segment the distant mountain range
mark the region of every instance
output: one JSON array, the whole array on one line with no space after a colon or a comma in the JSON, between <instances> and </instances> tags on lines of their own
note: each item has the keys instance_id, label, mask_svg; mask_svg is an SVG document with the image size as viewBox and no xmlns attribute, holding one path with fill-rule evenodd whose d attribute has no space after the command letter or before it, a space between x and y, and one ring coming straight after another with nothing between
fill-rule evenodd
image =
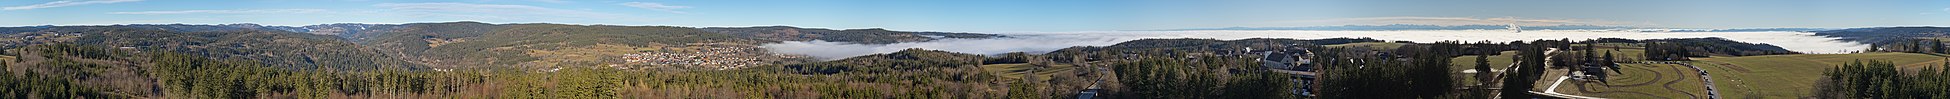
<instances>
[{"instance_id":1,"label":"distant mountain range","mask_svg":"<svg viewBox=\"0 0 1950 99\"><path fill-rule=\"evenodd\" d=\"M1169 30L1315 30L1338 31L1377 31L1400 30L1510 30L1510 25L1425 25L1403 24L1395 24L1391 25L1358 25L1324 26L1292 27L1237 27L1215 28L1175 29ZM1767 31L1808 31L1831 30L1824 28L1747 28L1725 29L1698 29L1676 28L1644 27L1622 26L1579 25L1557 25L1553 26L1521 26L1521 30L1596 30L1619 31L1667 32L1744 32Z\"/></svg>"},{"instance_id":2,"label":"distant mountain range","mask_svg":"<svg viewBox=\"0 0 1950 99\"><path fill-rule=\"evenodd\" d=\"M1840 40L1868 43L1874 43L1878 44L1883 43L1889 43L1893 41L1913 39L1938 39L1929 37L1937 37L1950 36L1950 27L1873 27L1871 28L1858 28L1844 29L1820 31L1816 31L1816 35L1843 38Z\"/></svg>"},{"instance_id":3,"label":"distant mountain range","mask_svg":"<svg viewBox=\"0 0 1950 99\"><path fill-rule=\"evenodd\" d=\"M839 30L780 26L701 28L666 26L638 26L539 24L494 24L475 22L444 22L440 23L377 24L346 23L299 26L273 26L250 24L192 25L186 24L137 24L133 25L0 27L1 49L19 48L29 45L74 43L114 48L149 49L201 54L216 59L238 59L251 60L271 65L299 68L319 68L314 66L343 69L382 68L419 68L424 66L444 68L488 66L546 67L551 66L591 66L620 63L621 55L655 51L682 51L690 49L737 49L743 47L727 47L719 45L738 46L753 46L766 43L786 41L811 41L815 40L867 44L886 44L908 42L923 42L941 39L962 38L974 39L1008 37L995 34L897 31L882 29L851 29Z\"/></svg>"},{"instance_id":4,"label":"distant mountain range","mask_svg":"<svg viewBox=\"0 0 1950 99\"><path fill-rule=\"evenodd\" d=\"M951 38L991 38L1008 37L1003 35L991 34L959 33L941 32L921 32L895 31L877 28L863 29L854 29L838 30L815 28L802 28L786 26L761 26L757 27L721 27L701 28L702 30L720 33L724 33L749 38L783 41L805 41L818 40L836 42L849 42L869 44L885 44L907 42L920 42Z\"/></svg>"}]
</instances>

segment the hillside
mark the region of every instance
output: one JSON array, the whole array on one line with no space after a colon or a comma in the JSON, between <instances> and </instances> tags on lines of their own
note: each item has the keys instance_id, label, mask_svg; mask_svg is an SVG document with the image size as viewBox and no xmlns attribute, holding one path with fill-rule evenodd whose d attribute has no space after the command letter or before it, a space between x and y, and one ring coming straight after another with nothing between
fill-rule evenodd
<instances>
[{"instance_id":1,"label":"hillside","mask_svg":"<svg viewBox=\"0 0 1950 99\"><path fill-rule=\"evenodd\" d=\"M976 65L979 60L985 59L983 56L934 50L916 49L908 49L897 52L882 54L876 54L849 58L831 61L786 65L782 67L787 70L805 74L831 74L852 72L865 73L887 73L910 70L915 70L931 68L947 68L970 67Z\"/></svg>"},{"instance_id":2,"label":"hillside","mask_svg":"<svg viewBox=\"0 0 1950 99\"><path fill-rule=\"evenodd\" d=\"M597 66L623 62L622 55L639 52L647 52L697 44L719 43L734 44L756 44L762 41L680 27L658 26L616 26L594 25L532 24L492 24L473 22L451 22L447 23L425 23L405 24L396 30L379 32L380 36L373 36L359 43L413 61L430 65L451 67L456 66L528 66L541 67L564 66ZM561 52L570 50L612 50L610 51L582 51L588 53L565 53L551 54L545 52Z\"/></svg>"},{"instance_id":3,"label":"hillside","mask_svg":"<svg viewBox=\"0 0 1950 99\"><path fill-rule=\"evenodd\" d=\"M39 92L36 96L44 98L55 97L81 97L94 98L115 97L124 98L154 95L145 93L159 93L149 89L161 86L150 82L157 79L149 76L147 68L153 68L151 59L147 56L136 55L131 51L117 50L110 48L98 46L67 44L49 44L24 46L14 49L7 49L3 51L11 55L5 60L0 60L0 79L0 87L9 90L4 93L10 97L20 98L27 92ZM56 96L58 95L76 95L74 96ZM21 90L19 89L31 88L31 90Z\"/></svg>"},{"instance_id":4,"label":"hillside","mask_svg":"<svg viewBox=\"0 0 1950 99\"><path fill-rule=\"evenodd\" d=\"M761 65L797 63L802 56L782 56L759 50L756 45L768 42L785 41L810 41L815 40L872 44L884 44L906 42L919 42L953 38L995 38L1004 36L992 34L893 31L882 29L859 29L837 30L779 26L725 28L698 28L659 26L624 26L545 24L495 24L463 21L459 22L392 24L369 24L347 23L312 25L299 27L279 26L255 26L269 30L279 30L320 35L334 36L375 49L392 57L398 57L419 64L443 67L474 66L523 66L534 67L611 65L620 66L663 66L700 63L721 64L725 59L685 60L651 59L644 58L703 56L725 56L713 58L756 59L727 65L718 65L695 68L734 68ZM726 55L684 54L686 53L730 53Z\"/></svg>"},{"instance_id":5,"label":"hillside","mask_svg":"<svg viewBox=\"0 0 1950 99\"><path fill-rule=\"evenodd\" d=\"M1812 54L1778 55L1704 58L1691 63L1711 73L1714 81L1726 98L1801 98L1812 95L1811 90L1815 90L1812 85L1823 78L1823 72L1851 62L1876 60L1893 63L1898 69L1912 71L1921 69L1925 67L1935 67L1945 63L1944 57L1935 55L1910 53L1860 53L1858 54Z\"/></svg>"},{"instance_id":6,"label":"hillside","mask_svg":"<svg viewBox=\"0 0 1950 99\"><path fill-rule=\"evenodd\" d=\"M495 24L463 21L459 22L392 24L373 24L345 23L302 26L270 26L251 24L198 25L174 24L115 25L107 26L56 26L0 27L0 32L18 39L0 39L9 42L2 46L18 46L51 42L97 43L109 46L139 49L164 49L185 53L209 54L213 57L251 59L279 66L430 66L442 68L515 66L533 68L564 66L622 66L652 69L673 66L695 69L724 69L796 63L810 60L803 56L776 54L758 47L759 44L781 41L807 41L816 40L872 44L883 44L957 38L994 38L1006 36L991 34L892 31L883 29L859 29L837 30L780 26L731 28L700 28L657 26L568 25L564 24Z\"/></svg>"},{"instance_id":7,"label":"hillside","mask_svg":"<svg viewBox=\"0 0 1950 99\"><path fill-rule=\"evenodd\" d=\"M909 42L919 42L930 41L940 39L965 38L975 39L978 38L998 38L1007 36L992 34L959 33L939 32L925 32L895 31L877 28L867 29L852 29L838 30L815 28L804 28L785 26L762 26L758 27L723 27L701 28L702 30L747 38L764 40L781 41L809 41L818 40L834 42L846 42L868 44L885 44Z\"/></svg>"},{"instance_id":8,"label":"hillside","mask_svg":"<svg viewBox=\"0 0 1950 99\"><path fill-rule=\"evenodd\" d=\"M65 97L88 98L164 98L189 96L204 97L218 96L235 97L252 96L258 93L292 92L296 83L288 81L315 80L307 83L345 83L343 82L324 82L320 79L282 78L286 77L296 77L296 74L330 72L340 73L360 71L284 69L290 66L272 66L258 63L251 59L234 57L230 58L217 58L150 49L129 49L115 48L94 44L79 44L57 43L55 44L39 44L4 50L9 54L16 55L0 62L0 77L0 88L8 89L3 94L9 97L20 98L30 95L41 98L60 98ZM326 89L304 89L314 92L321 91ZM397 68L385 68L389 70L404 70ZM345 79L334 79L340 81Z\"/></svg>"},{"instance_id":9,"label":"hillside","mask_svg":"<svg viewBox=\"0 0 1950 99\"><path fill-rule=\"evenodd\" d=\"M315 69L328 68L352 70L364 70L376 68L418 68L418 65L407 63L381 54L376 51L330 36L302 34L259 28L247 28L252 26L216 25L117 25L115 26L63 26L23 29L1 35L7 37L0 40L6 42L8 49L22 47L26 45L63 43L86 44L121 49L167 51L181 53L191 53L214 58L233 58L251 60L269 65L300 69Z\"/></svg>"}]
</instances>

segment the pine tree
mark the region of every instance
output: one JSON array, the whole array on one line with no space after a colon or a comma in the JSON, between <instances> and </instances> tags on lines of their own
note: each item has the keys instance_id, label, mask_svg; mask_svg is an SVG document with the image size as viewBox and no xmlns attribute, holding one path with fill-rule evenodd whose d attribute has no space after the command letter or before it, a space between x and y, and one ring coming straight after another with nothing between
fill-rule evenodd
<instances>
[{"instance_id":1,"label":"pine tree","mask_svg":"<svg viewBox=\"0 0 1950 99\"><path fill-rule=\"evenodd\" d=\"M1871 45L1867 51L1870 52L1878 52L1880 51L1880 47L1882 47L1883 46L1879 43L1871 43Z\"/></svg>"},{"instance_id":2,"label":"pine tree","mask_svg":"<svg viewBox=\"0 0 1950 99\"><path fill-rule=\"evenodd\" d=\"M1596 57L1596 52L1592 50L1595 49L1596 43L1589 43L1592 42L1596 42L1594 41L1587 40L1587 45L1578 53L1582 54L1578 64L1573 64L1576 65L1581 65L1572 67L1572 70L1582 70L1584 66L1595 65Z\"/></svg>"},{"instance_id":3,"label":"pine tree","mask_svg":"<svg viewBox=\"0 0 1950 99\"><path fill-rule=\"evenodd\" d=\"M1476 64L1475 68L1478 72L1477 77L1479 81L1477 82L1490 82L1489 80L1493 75L1490 74L1494 74L1492 69L1487 58L1490 54L1486 53L1482 55L1477 55L1476 60Z\"/></svg>"},{"instance_id":4,"label":"pine tree","mask_svg":"<svg viewBox=\"0 0 1950 99\"><path fill-rule=\"evenodd\" d=\"M1930 39L1930 45L1932 45L1933 46L1929 48L1932 49L1934 49L1934 52L1950 52L1950 50L1948 50L1944 49L1944 41L1936 41L1936 39Z\"/></svg>"},{"instance_id":5,"label":"pine tree","mask_svg":"<svg viewBox=\"0 0 1950 99\"><path fill-rule=\"evenodd\" d=\"M1519 99L1533 97L1527 92L1534 86L1535 76L1535 71L1540 72L1544 63L1543 48L1549 45L1541 44L1525 44L1521 42L1516 42L1511 45L1517 45L1520 49L1519 55L1514 56L1520 60L1515 61L1520 66L1512 69L1516 71L1515 73L1510 73L1504 78L1502 92L1500 97L1504 98Z\"/></svg>"},{"instance_id":6,"label":"pine tree","mask_svg":"<svg viewBox=\"0 0 1950 99\"><path fill-rule=\"evenodd\" d=\"M1492 82L1493 77L1495 73L1490 66L1487 56L1491 55L1495 50L1483 50L1481 55L1476 55L1476 63L1475 70L1477 71L1476 78L1478 83L1470 93L1471 97L1466 98L1484 98L1488 97L1488 92L1489 84L1486 83Z\"/></svg>"},{"instance_id":7,"label":"pine tree","mask_svg":"<svg viewBox=\"0 0 1950 99\"><path fill-rule=\"evenodd\" d=\"M1664 48L1660 48L1659 44L1656 43L1658 42L1645 42L1643 45L1645 50L1642 54L1646 61L1647 60L1663 60L1663 54L1660 54L1663 49Z\"/></svg>"},{"instance_id":8,"label":"pine tree","mask_svg":"<svg viewBox=\"0 0 1950 99\"><path fill-rule=\"evenodd\" d=\"M1607 51L1604 57L1604 61L1602 64L1615 72L1622 74L1623 73L1619 71L1620 67L1617 64L1615 59L1616 59L1610 51Z\"/></svg>"},{"instance_id":9,"label":"pine tree","mask_svg":"<svg viewBox=\"0 0 1950 99\"><path fill-rule=\"evenodd\" d=\"M1923 49L1922 49L1920 40L1911 40L1909 44L1908 50L1906 50L1907 52L1916 53L1921 53Z\"/></svg>"}]
</instances>

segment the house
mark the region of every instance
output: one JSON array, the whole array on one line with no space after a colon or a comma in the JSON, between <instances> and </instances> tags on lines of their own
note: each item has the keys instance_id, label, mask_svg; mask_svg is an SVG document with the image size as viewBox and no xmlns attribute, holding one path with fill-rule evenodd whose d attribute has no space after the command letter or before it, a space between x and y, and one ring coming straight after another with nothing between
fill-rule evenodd
<instances>
[{"instance_id":1,"label":"house","mask_svg":"<svg viewBox=\"0 0 1950 99\"><path fill-rule=\"evenodd\" d=\"M1290 54L1277 51L1269 51L1261 53L1262 57L1259 61L1263 67L1278 69L1288 69L1292 68L1295 63L1296 58L1291 56Z\"/></svg>"}]
</instances>

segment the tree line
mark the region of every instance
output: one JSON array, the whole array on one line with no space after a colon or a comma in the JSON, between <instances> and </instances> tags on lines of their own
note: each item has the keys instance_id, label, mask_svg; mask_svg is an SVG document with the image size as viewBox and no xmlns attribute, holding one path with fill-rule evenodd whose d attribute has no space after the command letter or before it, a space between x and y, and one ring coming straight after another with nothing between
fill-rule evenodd
<instances>
[{"instance_id":1,"label":"tree line","mask_svg":"<svg viewBox=\"0 0 1950 99\"><path fill-rule=\"evenodd\" d=\"M1894 52L1917 53L1924 53L1937 54L1950 53L1950 45L1944 44L1940 39L1901 39L1897 40L1891 40L1886 42L1876 43L1872 43L1870 48L1866 51L1873 52Z\"/></svg>"},{"instance_id":2,"label":"tree line","mask_svg":"<svg viewBox=\"0 0 1950 99\"><path fill-rule=\"evenodd\" d=\"M1831 68L1823 73L1823 78L1816 82L1814 93L1816 98L1847 98L1870 99L1921 99L1950 98L1950 62L1934 67L1929 67L1913 72L1898 68L1891 62L1874 60L1864 61L1859 60Z\"/></svg>"},{"instance_id":3,"label":"tree line","mask_svg":"<svg viewBox=\"0 0 1950 99\"><path fill-rule=\"evenodd\" d=\"M1450 58L1461 55L1465 51L1453 49L1461 49L1465 47L1458 42L1446 41L1430 44L1407 45L1390 51L1377 51L1371 48L1361 47L1335 47L1314 49L1314 64L1321 67L1320 93L1319 98L1376 98L1380 99L1397 98L1454 98L1459 97L1453 94L1456 83L1453 79L1450 70Z\"/></svg>"}]
</instances>

